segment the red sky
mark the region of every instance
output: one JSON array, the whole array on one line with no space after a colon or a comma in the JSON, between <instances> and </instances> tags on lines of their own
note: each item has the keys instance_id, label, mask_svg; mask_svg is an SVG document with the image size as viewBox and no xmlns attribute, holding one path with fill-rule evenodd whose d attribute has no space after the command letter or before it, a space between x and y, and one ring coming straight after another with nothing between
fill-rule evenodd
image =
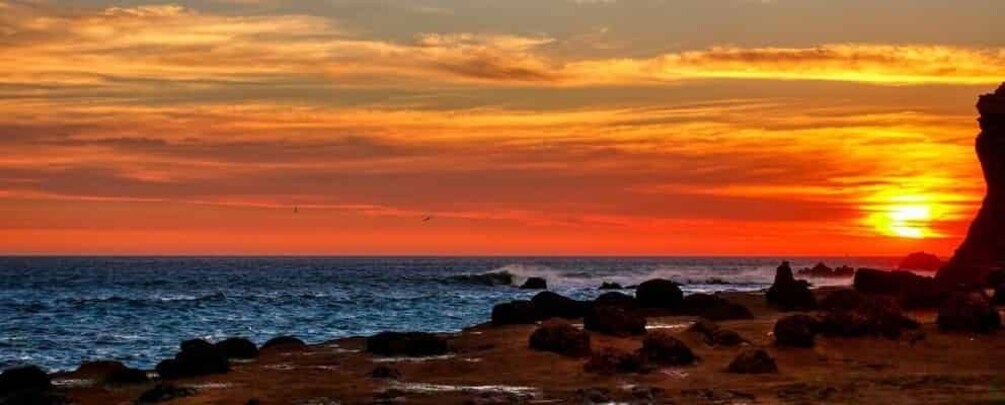
<instances>
[{"instance_id":1,"label":"red sky","mask_svg":"<svg viewBox=\"0 0 1005 405\"><path fill-rule=\"evenodd\" d=\"M452 0L306 2L191 0L174 4L0 0L0 207L0 254L644 254L667 255L896 255L921 249L948 255L960 240L984 190L973 148L976 97L1005 79L1005 33L988 2L858 2L713 0L676 2L547 0L472 3Z\"/></svg>"}]
</instances>

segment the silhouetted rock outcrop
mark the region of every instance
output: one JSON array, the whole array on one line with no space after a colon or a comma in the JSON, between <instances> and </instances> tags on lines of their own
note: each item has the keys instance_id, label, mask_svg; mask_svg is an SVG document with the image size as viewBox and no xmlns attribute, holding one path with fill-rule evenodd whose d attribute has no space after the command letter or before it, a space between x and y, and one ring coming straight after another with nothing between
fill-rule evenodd
<instances>
[{"instance_id":1,"label":"silhouetted rock outcrop","mask_svg":"<svg viewBox=\"0 0 1005 405\"><path fill-rule=\"evenodd\" d=\"M775 373L779 371L773 358L763 349L749 349L741 352L737 356L729 365L727 369L730 373L749 374L754 374Z\"/></svg>"},{"instance_id":2,"label":"silhouetted rock outcrop","mask_svg":"<svg viewBox=\"0 0 1005 405\"><path fill-rule=\"evenodd\" d=\"M216 343L216 347L223 352L226 357L230 359L252 359L257 357L259 353L257 346L247 338L229 338Z\"/></svg>"},{"instance_id":3,"label":"silhouetted rock outcrop","mask_svg":"<svg viewBox=\"0 0 1005 405\"><path fill-rule=\"evenodd\" d=\"M531 277L524 282L519 288L524 289L543 290L548 288L546 280L542 278L538 277Z\"/></svg>"},{"instance_id":4,"label":"silhouetted rock outcrop","mask_svg":"<svg viewBox=\"0 0 1005 405\"><path fill-rule=\"evenodd\" d=\"M945 287L939 285L934 278L921 276L907 271L886 271L870 269L860 269L856 272L853 284L855 289L863 293L893 296L901 306L907 308L936 308L947 295Z\"/></svg>"},{"instance_id":5,"label":"silhouetted rock outcrop","mask_svg":"<svg viewBox=\"0 0 1005 405\"><path fill-rule=\"evenodd\" d=\"M685 343L665 332L654 332L646 335L643 341L643 345L639 352L645 361L651 362L657 364L671 366L690 365L697 361L697 358L689 347Z\"/></svg>"},{"instance_id":6,"label":"silhouetted rock outcrop","mask_svg":"<svg viewBox=\"0 0 1005 405\"><path fill-rule=\"evenodd\" d=\"M491 318L492 324L498 326L504 325L525 324L533 324L541 319L541 315L531 301L523 300L517 300L511 302L499 304L493 307Z\"/></svg>"},{"instance_id":7,"label":"silhouetted rock outcrop","mask_svg":"<svg viewBox=\"0 0 1005 405\"><path fill-rule=\"evenodd\" d=\"M48 394L52 387L51 380L46 372L35 366L25 366L5 370L0 376L0 404L41 404L58 403L58 399Z\"/></svg>"},{"instance_id":8,"label":"silhouetted rock outcrop","mask_svg":"<svg viewBox=\"0 0 1005 405\"><path fill-rule=\"evenodd\" d=\"M597 289L604 290L619 290L624 288L621 284L614 282L603 282L601 286Z\"/></svg>"},{"instance_id":9,"label":"silhouetted rock outcrop","mask_svg":"<svg viewBox=\"0 0 1005 405\"><path fill-rule=\"evenodd\" d=\"M299 338L292 336L279 336L269 340L261 346L261 350L272 350L283 351L302 350L308 345Z\"/></svg>"},{"instance_id":10,"label":"silhouetted rock outcrop","mask_svg":"<svg viewBox=\"0 0 1005 405\"><path fill-rule=\"evenodd\" d=\"M954 294L942 304L938 311L937 323L940 329L946 331L953 331L987 333L997 330L1001 328L1001 319L997 309L991 303L990 299L981 291L959 292Z\"/></svg>"},{"instance_id":11,"label":"silhouetted rock outcrop","mask_svg":"<svg viewBox=\"0 0 1005 405\"><path fill-rule=\"evenodd\" d=\"M584 328L588 330L608 335L625 337L645 334L647 322L646 318L641 312L636 309L610 305L598 305L593 307L584 318Z\"/></svg>"},{"instance_id":12,"label":"silhouetted rock outcrop","mask_svg":"<svg viewBox=\"0 0 1005 405\"><path fill-rule=\"evenodd\" d=\"M899 264L898 268L902 270L909 270L933 272L937 271L943 266L943 261L938 256L924 252L916 252L905 257Z\"/></svg>"},{"instance_id":13,"label":"silhouetted rock outcrop","mask_svg":"<svg viewBox=\"0 0 1005 405\"><path fill-rule=\"evenodd\" d=\"M1005 267L1005 206L1005 83L993 93L981 96L976 107L980 114L979 122L981 131L976 140L976 150L983 172L987 190L982 206L970 227L967 237L947 264L938 272L937 279L941 284L952 287L967 286L985 286L989 274L993 269Z\"/></svg>"},{"instance_id":14,"label":"silhouetted rock outcrop","mask_svg":"<svg viewBox=\"0 0 1005 405\"><path fill-rule=\"evenodd\" d=\"M92 361L84 363L73 373L75 377L81 377L107 384L116 385L140 384L149 381L146 371L130 368L117 361Z\"/></svg>"},{"instance_id":15,"label":"silhouetted rock outcrop","mask_svg":"<svg viewBox=\"0 0 1005 405\"><path fill-rule=\"evenodd\" d=\"M821 334L829 336L852 337L874 336L895 339L900 337L905 331L918 329L920 324L904 315L900 307L892 297L862 294L856 291L844 290L844 292L835 292L822 300L821 306L826 311L821 313L817 329Z\"/></svg>"},{"instance_id":16,"label":"silhouetted rock outcrop","mask_svg":"<svg viewBox=\"0 0 1005 405\"><path fill-rule=\"evenodd\" d=\"M809 348L814 346L819 326L819 321L810 315L798 314L785 317L777 321L773 330L776 344L780 346L797 347Z\"/></svg>"},{"instance_id":17,"label":"silhouetted rock outcrop","mask_svg":"<svg viewBox=\"0 0 1005 405\"><path fill-rule=\"evenodd\" d=\"M613 306L632 309L638 308L638 302L634 297L620 292L611 291L600 295L593 302L593 306Z\"/></svg>"},{"instance_id":18,"label":"silhouetted rock outcrop","mask_svg":"<svg viewBox=\"0 0 1005 405\"><path fill-rule=\"evenodd\" d=\"M683 293L677 284L669 280L661 279L654 279L641 283L636 289L636 297L641 307L648 308L673 309L678 309L683 305L684 297Z\"/></svg>"},{"instance_id":19,"label":"silhouetted rock outcrop","mask_svg":"<svg viewBox=\"0 0 1005 405\"><path fill-rule=\"evenodd\" d=\"M850 277L854 274L854 269L847 266L843 266L833 269L821 262L811 268L800 269L796 274L803 276L807 276L827 278Z\"/></svg>"},{"instance_id":20,"label":"silhouetted rock outcrop","mask_svg":"<svg viewBox=\"0 0 1005 405\"><path fill-rule=\"evenodd\" d=\"M784 262L777 269L773 284L766 293L766 300L768 304L775 306L783 310L809 310L816 307L815 297L809 287L809 283L802 280L796 280L793 275L789 262Z\"/></svg>"},{"instance_id":21,"label":"silhouetted rock outcrop","mask_svg":"<svg viewBox=\"0 0 1005 405\"><path fill-rule=\"evenodd\" d=\"M583 317L589 308L589 304L572 299L549 291L545 291L537 294L530 300L543 319L555 317L569 319L573 319Z\"/></svg>"},{"instance_id":22,"label":"silhouetted rock outcrop","mask_svg":"<svg viewBox=\"0 0 1005 405\"><path fill-rule=\"evenodd\" d=\"M193 339L181 343L181 351L176 354L175 358L162 361L156 367L157 373L164 379L173 379L225 373L229 371L229 361L224 352L214 345L200 339Z\"/></svg>"},{"instance_id":23,"label":"silhouetted rock outcrop","mask_svg":"<svg viewBox=\"0 0 1005 405\"><path fill-rule=\"evenodd\" d=\"M591 373L604 374L609 375L614 374L637 373L644 373L648 371L645 361L639 353L625 351L613 348L605 348L592 354L589 361L584 365L584 370Z\"/></svg>"},{"instance_id":24,"label":"silhouetted rock outcrop","mask_svg":"<svg viewBox=\"0 0 1005 405\"><path fill-rule=\"evenodd\" d=\"M435 334L420 332L383 332L366 339L366 352L383 356L404 356L413 357L442 355L448 353L448 345L446 339Z\"/></svg>"},{"instance_id":25,"label":"silhouetted rock outcrop","mask_svg":"<svg viewBox=\"0 0 1005 405\"><path fill-rule=\"evenodd\" d=\"M529 342L529 346L532 350L552 352L567 356L575 357L588 355L591 350L589 333L577 328L567 321L559 319L553 319L545 322L530 335Z\"/></svg>"}]
</instances>

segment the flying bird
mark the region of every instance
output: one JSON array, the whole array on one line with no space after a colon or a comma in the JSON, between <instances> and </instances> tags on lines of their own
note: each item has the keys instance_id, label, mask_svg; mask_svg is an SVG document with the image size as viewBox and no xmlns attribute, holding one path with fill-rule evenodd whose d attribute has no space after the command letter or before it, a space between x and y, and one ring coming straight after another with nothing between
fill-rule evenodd
<instances>
[{"instance_id":1,"label":"flying bird","mask_svg":"<svg viewBox=\"0 0 1005 405\"><path fill-rule=\"evenodd\" d=\"M428 216L423 219L423 222L428 222L432 220L433 218L432 216Z\"/></svg>"}]
</instances>

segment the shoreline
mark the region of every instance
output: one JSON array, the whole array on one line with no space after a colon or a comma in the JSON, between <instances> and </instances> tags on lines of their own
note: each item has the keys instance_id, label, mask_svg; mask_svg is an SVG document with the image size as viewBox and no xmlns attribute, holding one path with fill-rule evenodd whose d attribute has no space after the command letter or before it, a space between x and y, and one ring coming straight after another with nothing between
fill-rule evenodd
<instances>
[{"instance_id":1,"label":"shoreline","mask_svg":"<svg viewBox=\"0 0 1005 405\"><path fill-rule=\"evenodd\" d=\"M101 384L101 377L76 371L53 374L55 394L79 404L132 403L151 390L175 388L163 398L172 404L239 404L406 403L431 404L454 403L491 404L532 403L842 403L864 402L911 403L992 403L1005 400L1005 377L1000 368L1005 362L1005 335L943 332L936 325L936 311L928 308L904 312L921 324L918 330L898 338L817 336L811 348L780 346L772 332L778 320L796 314L815 314L819 311L783 312L765 302L765 292L715 294L750 310L752 318L717 321L723 329L735 332L747 342L734 346L711 345L707 338L689 329L700 317L646 310L647 334L667 333L685 344L700 359L693 364L601 373L587 371L591 356L568 356L528 348L528 340L543 322L495 326L491 321L467 327L459 332L433 334L445 342L445 352L429 355L378 355L367 352L368 337L349 337L316 344L264 348L251 360L232 360L227 373L173 379L167 382L150 381L133 384ZM736 355L750 349L764 349L777 365L777 373L739 374L726 371ZM640 348L646 335L615 336L605 333L589 332L593 354L610 349L632 352ZM818 299L848 288L823 287L812 290ZM568 321L577 329L583 328L582 317Z\"/></svg>"}]
</instances>

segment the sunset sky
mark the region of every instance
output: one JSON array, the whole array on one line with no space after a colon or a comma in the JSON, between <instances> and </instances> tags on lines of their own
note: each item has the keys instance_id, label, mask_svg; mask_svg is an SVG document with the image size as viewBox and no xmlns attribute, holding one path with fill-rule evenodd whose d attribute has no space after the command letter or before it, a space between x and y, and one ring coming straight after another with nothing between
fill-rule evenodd
<instances>
[{"instance_id":1,"label":"sunset sky","mask_svg":"<svg viewBox=\"0 0 1005 405\"><path fill-rule=\"evenodd\" d=\"M1005 27L1000 0L346 0L0 1L0 254L425 254L900 255L917 249L948 255L959 242L985 191L974 151L976 95L992 91L1005 77Z\"/></svg>"}]
</instances>

